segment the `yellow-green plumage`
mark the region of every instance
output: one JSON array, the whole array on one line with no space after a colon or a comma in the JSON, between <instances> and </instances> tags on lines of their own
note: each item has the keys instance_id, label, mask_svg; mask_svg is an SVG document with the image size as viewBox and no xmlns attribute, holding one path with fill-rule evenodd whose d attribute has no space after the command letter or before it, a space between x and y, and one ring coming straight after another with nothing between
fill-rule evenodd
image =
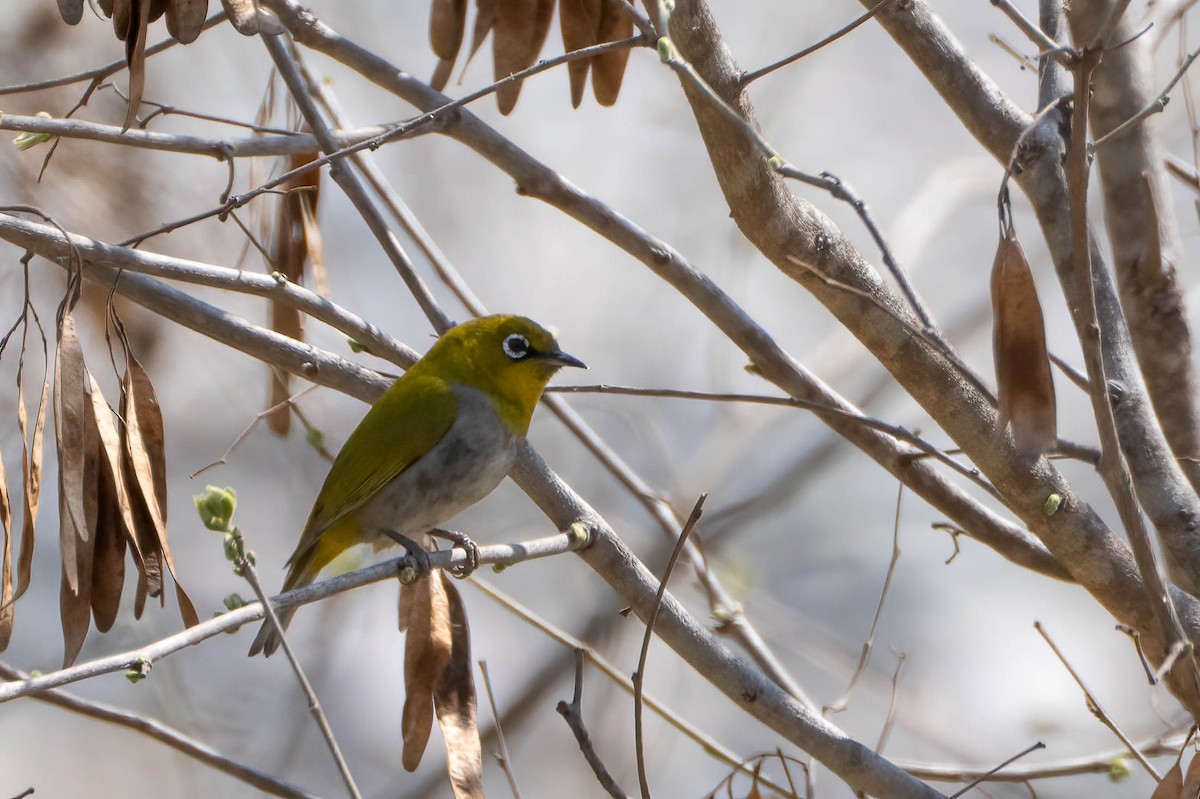
<instances>
[{"instance_id":1,"label":"yellow-green plumage","mask_svg":"<svg viewBox=\"0 0 1200 799\"><path fill-rule=\"evenodd\" d=\"M562 366L583 364L560 351L552 334L523 316L497 315L471 321L451 329L374 404L345 443L324 482L289 565L284 591L308 584L338 555L356 544L392 545L387 530L408 537L421 535L490 493L510 469L534 409L550 377ZM278 638L265 623L250 651L271 653L278 647ZM285 627L293 614L290 608L279 615Z\"/></svg>"}]
</instances>

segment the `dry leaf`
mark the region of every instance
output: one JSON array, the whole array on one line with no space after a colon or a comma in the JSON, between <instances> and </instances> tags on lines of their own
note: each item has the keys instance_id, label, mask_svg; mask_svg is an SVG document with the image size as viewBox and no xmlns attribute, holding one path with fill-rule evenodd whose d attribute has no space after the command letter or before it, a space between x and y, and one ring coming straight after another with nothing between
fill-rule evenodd
<instances>
[{"instance_id":1,"label":"dry leaf","mask_svg":"<svg viewBox=\"0 0 1200 799\"><path fill-rule=\"evenodd\" d=\"M1051 374L1042 312L1029 264L1013 230L1009 228L1000 242L993 267L991 285L994 316L994 349L999 399L998 430L1002 431L1006 424L1011 424L1016 447L1025 455L1034 456L1052 449L1057 441L1055 392Z\"/></svg>"},{"instance_id":2,"label":"dry leaf","mask_svg":"<svg viewBox=\"0 0 1200 799\"><path fill-rule=\"evenodd\" d=\"M429 84L432 89L439 92L443 91L448 83L453 71L454 62L441 59L439 59L429 80Z\"/></svg>"},{"instance_id":3,"label":"dry leaf","mask_svg":"<svg viewBox=\"0 0 1200 799\"><path fill-rule=\"evenodd\" d=\"M493 39L494 79L498 80L532 66L545 40L553 12L554 0L497 0ZM515 106L521 87L521 80L500 87L496 94L501 113L507 115Z\"/></svg>"},{"instance_id":4,"label":"dry leaf","mask_svg":"<svg viewBox=\"0 0 1200 799\"><path fill-rule=\"evenodd\" d=\"M604 106L613 106L617 99L631 50L627 47L596 56L592 59L593 63L593 92L597 102ZM620 8L617 2L604 2L596 38L599 44L627 38L633 35L634 27L632 16Z\"/></svg>"},{"instance_id":5,"label":"dry leaf","mask_svg":"<svg viewBox=\"0 0 1200 799\"><path fill-rule=\"evenodd\" d=\"M453 63L457 56L464 36L467 11L467 0L433 0L430 17L430 38L432 50L439 58Z\"/></svg>"},{"instance_id":6,"label":"dry leaf","mask_svg":"<svg viewBox=\"0 0 1200 799\"><path fill-rule=\"evenodd\" d=\"M83 509L83 524L76 527L74 531L77 537L72 546L76 579L75 585L71 584L68 578L67 548L63 547L62 576L60 587L60 611L64 641L64 668L74 663L86 637L90 625L92 568L95 539L93 533L97 522L98 502L96 488L99 478L99 437L90 397L90 388L81 385L79 391L86 395L82 403L83 429L80 443L83 453L82 477L79 487ZM68 397L63 404L71 402Z\"/></svg>"},{"instance_id":7,"label":"dry leaf","mask_svg":"<svg viewBox=\"0 0 1200 799\"><path fill-rule=\"evenodd\" d=\"M404 674L406 696L402 717L403 752L402 761L404 768L411 772L419 765L431 733L434 715L433 692L441 677L451 654L452 635L447 596L442 581L431 577L410 585L409 621L405 645Z\"/></svg>"},{"instance_id":8,"label":"dry leaf","mask_svg":"<svg viewBox=\"0 0 1200 799\"><path fill-rule=\"evenodd\" d=\"M597 33L599 29L602 7L606 5L605 0L559 0L560 27L565 52L571 52L597 44ZM580 59L567 63L569 77L572 106L578 108L581 103L592 59Z\"/></svg>"},{"instance_id":9,"label":"dry leaf","mask_svg":"<svg viewBox=\"0 0 1200 799\"><path fill-rule=\"evenodd\" d=\"M471 48L467 60L467 65L474 58L487 36L495 26L497 0L476 0L476 16L473 31Z\"/></svg>"},{"instance_id":10,"label":"dry leaf","mask_svg":"<svg viewBox=\"0 0 1200 799\"><path fill-rule=\"evenodd\" d=\"M1188 767L1185 775L1181 792L1181 796L1190 799L1196 799L1200 794L1200 756L1193 755L1192 759Z\"/></svg>"},{"instance_id":11,"label":"dry leaf","mask_svg":"<svg viewBox=\"0 0 1200 799\"><path fill-rule=\"evenodd\" d=\"M100 504L95 535L91 593L91 607L96 628L102 633L110 631L118 613L125 575L126 538L121 519L121 510L117 503L115 485L111 473L105 468L101 468L97 488Z\"/></svg>"},{"instance_id":12,"label":"dry leaf","mask_svg":"<svg viewBox=\"0 0 1200 799\"><path fill-rule=\"evenodd\" d=\"M1155 791L1151 795L1150 799L1180 799L1183 795L1183 776L1180 763L1176 762L1158 785Z\"/></svg>"},{"instance_id":13,"label":"dry leaf","mask_svg":"<svg viewBox=\"0 0 1200 799\"><path fill-rule=\"evenodd\" d=\"M17 585L14 601L23 595L30 583L35 540L35 524L39 509L42 472L44 431L50 391L50 372L46 369L35 420L32 443L22 449L22 467L24 491L24 512L20 551L17 564ZM23 445L28 442L26 410L21 389L23 367L19 368L17 381L18 395L18 423Z\"/></svg>"},{"instance_id":14,"label":"dry leaf","mask_svg":"<svg viewBox=\"0 0 1200 799\"><path fill-rule=\"evenodd\" d=\"M127 34L124 38L126 46L126 59L129 76L129 97L127 113L122 128L122 132L128 130L136 120L145 84L145 51L150 19L151 5L147 0L131 0L132 6L126 28Z\"/></svg>"},{"instance_id":15,"label":"dry leaf","mask_svg":"<svg viewBox=\"0 0 1200 799\"><path fill-rule=\"evenodd\" d=\"M157 519L150 509L151 503L144 496L149 493L155 507L159 507L154 490L154 482L141 440L140 426L136 431L131 431L129 422L134 412L131 386L132 378L127 367L122 390L120 415L126 422L121 428L121 465L117 471L124 475L132 523L131 538L138 561L139 577L137 600L135 604L135 618L140 618L146 597L161 597L163 585L163 561L160 549L159 529L165 526L160 514ZM142 455L142 471L138 471L134 466L131 454L135 450ZM131 432L137 432L137 445L131 441Z\"/></svg>"},{"instance_id":16,"label":"dry leaf","mask_svg":"<svg viewBox=\"0 0 1200 799\"><path fill-rule=\"evenodd\" d=\"M143 510L157 538L158 550L175 583L176 593L184 623L190 627L199 622L195 607L179 582L167 538L166 523L166 476L165 443L162 415L152 384L140 363L126 349L127 365L123 387L122 414L125 420L125 466L128 470L131 504L135 511L135 522L139 520L138 509Z\"/></svg>"},{"instance_id":17,"label":"dry leaf","mask_svg":"<svg viewBox=\"0 0 1200 799\"><path fill-rule=\"evenodd\" d=\"M411 622L413 612L417 602L418 596L418 592L413 589L411 585L402 584L400 586L398 604L398 630L403 633L407 630Z\"/></svg>"},{"instance_id":18,"label":"dry leaf","mask_svg":"<svg viewBox=\"0 0 1200 799\"><path fill-rule=\"evenodd\" d=\"M468 624L464 606L458 591L444 572L439 571L436 577L441 582L446 593L451 636L451 651L443 672L434 689L433 699L447 752L447 770L456 799L483 799L481 743L476 722L476 697L474 688Z\"/></svg>"},{"instance_id":19,"label":"dry leaf","mask_svg":"<svg viewBox=\"0 0 1200 799\"><path fill-rule=\"evenodd\" d=\"M2 456L0 456L0 527L5 539L3 555L0 564L0 651L5 651L10 641L15 616L12 566L13 538L12 512L5 471Z\"/></svg>"},{"instance_id":20,"label":"dry leaf","mask_svg":"<svg viewBox=\"0 0 1200 799\"><path fill-rule=\"evenodd\" d=\"M83 0L58 0L58 9L63 20L69 24L74 25L80 23L82 16L84 3Z\"/></svg>"},{"instance_id":21,"label":"dry leaf","mask_svg":"<svg viewBox=\"0 0 1200 799\"><path fill-rule=\"evenodd\" d=\"M328 297L329 293L328 270L324 254L323 239L317 219L317 197L314 191L310 202L300 203L301 221L309 270L312 274L315 291L323 297ZM319 172L315 174L319 177Z\"/></svg>"},{"instance_id":22,"label":"dry leaf","mask_svg":"<svg viewBox=\"0 0 1200 799\"><path fill-rule=\"evenodd\" d=\"M62 316L55 366L54 395L54 410L59 474L60 550L64 577L71 592L78 594L80 584L75 547L78 540L86 535L86 518L83 503L84 492L85 430L85 370L82 353L72 315L68 309Z\"/></svg>"},{"instance_id":23,"label":"dry leaf","mask_svg":"<svg viewBox=\"0 0 1200 799\"><path fill-rule=\"evenodd\" d=\"M202 30L207 11L208 0L169 0L165 10L167 28L170 35L183 44L188 44L195 40ZM152 19L157 17L153 14Z\"/></svg>"},{"instance_id":24,"label":"dry leaf","mask_svg":"<svg viewBox=\"0 0 1200 799\"><path fill-rule=\"evenodd\" d=\"M136 12L134 6L135 0L101 0L101 9L112 18L114 31L118 39L125 42L129 36L131 20L136 19Z\"/></svg>"},{"instance_id":25,"label":"dry leaf","mask_svg":"<svg viewBox=\"0 0 1200 799\"><path fill-rule=\"evenodd\" d=\"M143 614L149 592L147 577L146 571L139 571L135 593L134 614L134 619L140 619Z\"/></svg>"},{"instance_id":26,"label":"dry leaf","mask_svg":"<svg viewBox=\"0 0 1200 799\"><path fill-rule=\"evenodd\" d=\"M117 422L94 379L90 396L98 433L100 467L96 486L98 505L92 575L91 606L97 629L106 633L115 621L124 584L126 541L133 543L135 556L140 562L143 557L137 550L138 540L134 537L132 513L122 467L122 445Z\"/></svg>"},{"instance_id":27,"label":"dry leaf","mask_svg":"<svg viewBox=\"0 0 1200 799\"><path fill-rule=\"evenodd\" d=\"M312 170L285 182L286 193L277 206L276 223L272 238L272 266L290 282L299 284L303 282L306 263L312 263L315 269L323 269L323 252L321 236L316 220L316 206L319 195L321 170ZM290 430L291 408L285 404L290 395L290 375L282 370L269 369L269 408L278 408L267 415L268 426L276 435L286 436ZM270 325L272 330L295 340L303 341L303 316L292 304L274 300L271 304ZM295 153L289 158L288 170L294 170L316 160L318 152Z\"/></svg>"}]
</instances>

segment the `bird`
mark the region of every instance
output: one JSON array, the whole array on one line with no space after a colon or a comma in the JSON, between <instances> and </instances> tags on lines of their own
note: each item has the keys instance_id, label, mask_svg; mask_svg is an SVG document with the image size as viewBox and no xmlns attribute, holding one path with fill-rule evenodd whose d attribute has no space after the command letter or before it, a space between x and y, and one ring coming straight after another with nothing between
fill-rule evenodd
<instances>
[{"instance_id":1,"label":"bird","mask_svg":"<svg viewBox=\"0 0 1200 799\"><path fill-rule=\"evenodd\" d=\"M284 592L310 584L333 559L352 546L369 542L377 550L399 543L407 546L494 491L512 467L536 406L549 380L562 367L587 368L582 361L562 351L552 333L526 317L505 314L476 318L451 328L377 400L347 439L333 463L318 494L294 552L285 565L288 570L283 586ZM280 636L267 620L256 637L248 654L272 654L280 646ZM295 607L279 610L280 625L286 629Z\"/></svg>"}]
</instances>

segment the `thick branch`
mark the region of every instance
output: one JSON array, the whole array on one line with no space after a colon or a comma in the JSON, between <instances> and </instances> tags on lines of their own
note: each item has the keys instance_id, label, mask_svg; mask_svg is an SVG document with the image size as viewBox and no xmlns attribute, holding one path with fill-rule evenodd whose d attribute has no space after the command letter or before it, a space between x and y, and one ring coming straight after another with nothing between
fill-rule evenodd
<instances>
[{"instance_id":1,"label":"thick branch","mask_svg":"<svg viewBox=\"0 0 1200 799\"><path fill-rule=\"evenodd\" d=\"M1158 658L1165 649L1130 552L1045 459L1031 465L995 436L995 408L968 382L960 378L938 352L913 335L911 326L897 321L908 314L846 238L821 212L791 196L741 125L734 124L699 91L684 83L719 181L741 230L776 266L811 290L880 360L1005 495L1012 508L1088 591L1118 618L1147 635ZM685 0L677 5L671 29L677 46L721 97L754 125L753 109L739 87L739 72L703 2ZM998 127L1013 119L1005 103L980 89L964 106L966 118L979 125L986 109ZM1044 500L1053 493L1065 498L1065 509L1048 518L1043 513ZM1184 625L1194 637L1199 629L1196 602L1187 600ZM1185 685L1180 695L1194 712L1200 712L1200 694ZM863 293L841 291L814 277L815 270ZM880 19L916 12L898 11L881 14ZM797 270L795 258L811 268ZM903 8L923 8L915 0ZM981 132L994 141L993 130Z\"/></svg>"},{"instance_id":2,"label":"thick branch","mask_svg":"<svg viewBox=\"0 0 1200 799\"><path fill-rule=\"evenodd\" d=\"M1095 152L1104 199L1104 214L1122 306L1127 318L1136 354L1160 423L1175 455L1187 458L1200 457L1200 422L1196 373L1192 355L1192 339L1176 269L1180 259L1180 238L1164 166L1165 156L1156 119L1146 118L1109 140ZM1090 119L1096 140L1137 114L1160 93L1154 82L1150 36L1133 39L1143 25L1127 12L1117 28L1112 43L1128 42L1107 50L1094 78ZM1111 3L1089 0L1071 4L1069 19L1076 42L1087 42L1108 13ZM1200 463L1183 460L1182 467L1194 487L1200 487Z\"/></svg>"},{"instance_id":3,"label":"thick branch","mask_svg":"<svg viewBox=\"0 0 1200 799\"><path fill-rule=\"evenodd\" d=\"M1128 458L1137 496L1172 557L1172 575L1186 589L1195 592L1200 571L1200 550L1193 530L1200 518L1200 499L1176 460L1155 417L1130 341L1130 333L1102 253L1093 241L1092 248L1097 315L1105 334L1104 364L1107 377L1119 387L1123 399L1114 407L1122 448ZM876 17L901 46L977 140L1001 163L1008 164L1018 139L1030 122L982 76L966 81L960 75L979 76L979 70L921 0L912 0ZM1059 160L1064 148L1057 126L1046 124L1026 139L1031 164L1016 178L1037 212L1081 342L1088 340L1087 320L1082 312L1087 286L1076 279L1071 269L1070 229L1065 178ZM1046 123L1058 120L1050 115Z\"/></svg>"}]
</instances>

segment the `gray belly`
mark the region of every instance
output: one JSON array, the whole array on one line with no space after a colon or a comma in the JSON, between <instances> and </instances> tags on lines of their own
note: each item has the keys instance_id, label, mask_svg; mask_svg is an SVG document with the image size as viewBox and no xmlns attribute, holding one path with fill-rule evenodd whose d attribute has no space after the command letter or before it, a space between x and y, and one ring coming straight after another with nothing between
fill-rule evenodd
<instances>
[{"instance_id":1,"label":"gray belly","mask_svg":"<svg viewBox=\"0 0 1200 799\"><path fill-rule=\"evenodd\" d=\"M381 537L374 542L377 549L394 543L383 534L389 530L413 539L443 523L485 497L503 480L515 461L519 439L509 432L482 393L471 388L455 388L460 402L457 419L445 436L431 451L410 466L388 484L362 508L360 518L363 530Z\"/></svg>"}]
</instances>

